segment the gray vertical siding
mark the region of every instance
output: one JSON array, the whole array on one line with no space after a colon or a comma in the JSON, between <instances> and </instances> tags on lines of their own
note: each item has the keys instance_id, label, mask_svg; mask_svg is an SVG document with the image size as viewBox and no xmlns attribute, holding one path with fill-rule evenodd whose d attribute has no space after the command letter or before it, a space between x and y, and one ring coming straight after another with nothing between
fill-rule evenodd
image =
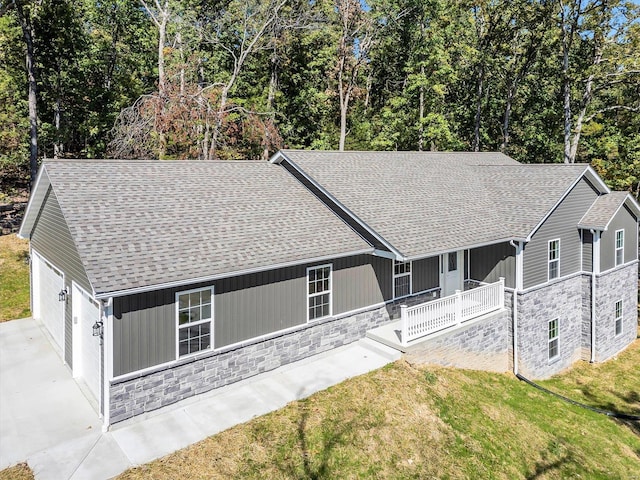
<instances>
[{"instance_id":1,"label":"gray vertical siding","mask_svg":"<svg viewBox=\"0 0 640 480\"><path fill-rule=\"evenodd\" d=\"M498 281L500 277L505 277L505 286L515 288L515 249L507 242L471 249L469 263L470 279L491 283Z\"/></svg>"},{"instance_id":2,"label":"gray vertical siding","mask_svg":"<svg viewBox=\"0 0 640 480\"><path fill-rule=\"evenodd\" d=\"M601 267L601 271L605 271L615 267L615 230L624 229L624 263L632 261L636 259L638 254L637 223L636 217L630 212L625 205L616 214L609 224L607 230L602 233L600 245Z\"/></svg>"},{"instance_id":3,"label":"gray vertical siding","mask_svg":"<svg viewBox=\"0 0 640 480\"><path fill-rule=\"evenodd\" d=\"M413 261L412 266L412 282L413 292L417 293L439 287L439 257L436 256Z\"/></svg>"},{"instance_id":4,"label":"gray vertical siding","mask_svg":"<svg viewBox=\"0 0 640 480\"><path fill-rule=\"evenodd\" d=\"M384 258L365 255L343 258L333 262L334 268L333 272L334 292L333 306L334 314L340 314L383 302L392 298L391 286L392 270L392 260Z\"/></svg>"},{"instance_id":5,"label":"gray vertical siding","mask_svg":"<svg viewBox=\"0 0 640 480\"><path fill-rule=\"evenodd\" d=\"M72 302L71 298L72 290L71 286L73 281L89 292L93 291L90 284L56 197L54 191L49 187L42 207L31 233L31 247L64 272L65 285L69 293L65 310L65 362L72 367Z\"/></svg>"},{"instance_id":6,"label":"gray vertical siding","mask_svg":"<svg viewBox=\"0 0 640 480\"><path fill-rule=\"evenodd\" d=\"M533 236L532 240L525 246L523 263L524 287L527 288L547 282L548 254L548 240L560 238L560 276L565 276L582 270L582 266L580 258L581 246L580 234L577 226L582 217L595 200L598 195L595 190L585 179L581 179Z\"/></svg>"},{"instance_id":7,"label":"gray vertical siding","mask_svg":"<svg viewBox=\"0 0 640 480\"><path fill-rule=\"evenodd\" d=\"M118 376L171 361L176 360L176 327L175 296L176 292L214 285L214 346L218 348L307 323L307 287L306 270L309 264L290 267L224 279L213 282L132 295L114 299L114 375ZM364 255L324 262L333 264L333 314L337 315L383 302L391 298L392 262L388 259Z\"/></svg>"},{"instance_id":8,"label":"gray vertical siding","mask_svg":"<svg viewBox=\"0 0 640 480\"><path fill-rule=\"evenodd\" d=\"M294 326L306 322L306 265L261 272L254 274L224 279L214 283L215 336L214 341L217 348Z\"/></svg>"},{"instance_id":9,"label":"gray vertical siding","mask_svg":"<svg viewBox=\"0 0 640 480\"><path fill-rule=\"evenodd\" d=\"M582 270L587 272L591 272L592 270L593 234L588 230L583 230L582 235Z\"/></svg>"}]
</instances>

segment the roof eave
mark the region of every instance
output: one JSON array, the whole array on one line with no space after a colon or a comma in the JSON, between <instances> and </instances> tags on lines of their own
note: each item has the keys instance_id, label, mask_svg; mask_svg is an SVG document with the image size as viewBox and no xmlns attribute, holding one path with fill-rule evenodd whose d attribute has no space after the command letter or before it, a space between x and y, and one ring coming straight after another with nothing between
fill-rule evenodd
<instances>
[{"instance_id":1,"label":"roof eave","mask_svg":"<svg viewBox=\"0 0 640 480\"><path fill-rule=\"evenodd\" d=\"M478 248L501 243L512 242L527 242L526 237L519 237L516 236L512 237L506 237L479 243L466 245L453 249L445 250L439 250L420 254L407 257L405 261L414 261L422 259L436 256L455 251L470 250L468 249Z\"/></svg>"},{"instance_id":2,"label":"roof eave","mask_svg":"<svg viewBox=\"0 0 640 480\"><path fill-rule=\"evenodd\" d=\"M329 260L365 254L372 254L375 248L372 247L360 250L291 261L257 267L218 274L160 283L119 290L113 290L95 293L95 299L104 299L154 291L169 288L185 286L198 283L214 281L225 278L250 274L271 270L305 264L321 262L325 262Z\"/></svg>"}]
</instances>

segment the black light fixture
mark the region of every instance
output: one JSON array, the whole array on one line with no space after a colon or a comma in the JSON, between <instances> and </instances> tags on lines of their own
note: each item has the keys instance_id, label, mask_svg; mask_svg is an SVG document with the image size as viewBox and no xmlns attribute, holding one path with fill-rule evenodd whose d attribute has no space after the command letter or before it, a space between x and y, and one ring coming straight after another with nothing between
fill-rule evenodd
<instances>
[{"instance_id":1,"label":"black light fixture","mask_svg":"<svg viewBox=\"0 0 640 480\"><path fill-rule=\"evenodd\" d=\"M100 321L96 321L93 326L92 328L93 332L93 336L97 336L101 337L102 335L102 331L103 323Z\"/></svg>"},{"instance_id":2,"label":"black light fixture","mask_svg":"<svg viewBox=\"0 0 640 480\"><path fill-rule=\"evenodd\" d=\"M59 301L62 302L66 302L68 294L66 287L64 289L59 292Z\"/></svg>"}]
</instances>

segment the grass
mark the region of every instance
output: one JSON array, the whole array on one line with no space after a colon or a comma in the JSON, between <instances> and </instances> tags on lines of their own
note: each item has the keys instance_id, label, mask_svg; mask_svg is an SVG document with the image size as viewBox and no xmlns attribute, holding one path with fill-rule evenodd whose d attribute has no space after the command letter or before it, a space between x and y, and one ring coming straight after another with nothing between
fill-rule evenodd
<instances>
[{"instance_id":1,"label":"grass","mask_svg":"<svg viewBox=\"0 0 640 480\"><path fill-rule=\"evenodd\" d=\"M242 478L305 479L345 478L420 479L426 478L541 479L581 478L598 479L640 479L640 424L626 424L564 402L531 387L510 375L432 367L413 367L402 360L384 368L342 383L282 409L233 428L151 463L126 471L118 478L122 480L191 478L212 479ZM558 392L598 406L608 405L629 413L640 414L638 366L640 362L640 339L615 359L600 365L578 364L572 370L543 383ZM0 472L0 479L25 478L20 469Z\"/></svg>"},{"instance_id":2,"label":"grass","mask_svg":"<svg viewBox=\"0 0 640 480\"><path fill-rule=\"evenodd\" d=\"M26 463L21 463L14 466L8 468L4 470L0 471L0 479L5 480L33 480L34 478L33 474L31 470Z\"/></svg>"},{"instance_id":3,"label":"grass","mask_svg":"<svg viewBox=\"0 0 640 480\"><path fill-rule=\"evenodd\" d=\"M28 241L19 239L15 234L0 236L0 322L26 317L30 315L29 286L29 268L27 263L28 247Z\"/></svg>"},{"instance_id":4,"label":"grass","mask_svg":"<svg viewBox=\"0 0 640 480\"><path fill-rule=\"evenodd\" d=\"M224 478L485 478L505 479L520 478L556 478L625 479L640 478L640 432L628 425L563 402L516 380L513 376L433 367L415 368L400 360L378 371L350 380L272 413L231 429L156 461L123 473L119 479ZM637 370L640 359L640 340L636 342L617 359L600 365L581 364L569 372L548 382L557 391L573 395L577 379L589 388L591 404L606 405L615 396L616 408L640 415L637 397L640 386ZM624 384L610 384L624 377Z\"/></svg>"}]
</instances>

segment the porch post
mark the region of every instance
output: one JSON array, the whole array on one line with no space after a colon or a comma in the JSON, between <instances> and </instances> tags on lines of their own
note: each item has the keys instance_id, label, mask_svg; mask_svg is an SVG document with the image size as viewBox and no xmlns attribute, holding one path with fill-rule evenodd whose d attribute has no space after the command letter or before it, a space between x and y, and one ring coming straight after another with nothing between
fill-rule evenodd
<instances>
[{"instance_id":1,"label":"porch post","mask_svg":"<svg viewBox=\"0 0 640 480\"><path fill-rule=\"evenodd\" d=\"M504 308L505 301L504 298L504 290L505 278L503 277L499 277L499 285L500 283L499 292L499 306L501 309Z\"/></svg>"},{"instance_id":2,"label":"porch post","mask_svg":"<svg viewBox=\"0 0 640 480\"><path fill-rule=\"evenodd\" d=\"M402 304L404 305L400 305L401 321L401 344L406 347L407 344L408 331L407 318L407 305Z\"/></svg>"},{"instance_id":3,"label":"porch post","mask_svg":"<svg viewBox=\"0 0 640 480\"><path fill-rule=\"evenodd\" d=\"M455 299L454 303L455 307L455 316L456 324L458 324L462 323L462 293L460 290L456 290L455 293Z\"/></svg>"}]
</instances>

